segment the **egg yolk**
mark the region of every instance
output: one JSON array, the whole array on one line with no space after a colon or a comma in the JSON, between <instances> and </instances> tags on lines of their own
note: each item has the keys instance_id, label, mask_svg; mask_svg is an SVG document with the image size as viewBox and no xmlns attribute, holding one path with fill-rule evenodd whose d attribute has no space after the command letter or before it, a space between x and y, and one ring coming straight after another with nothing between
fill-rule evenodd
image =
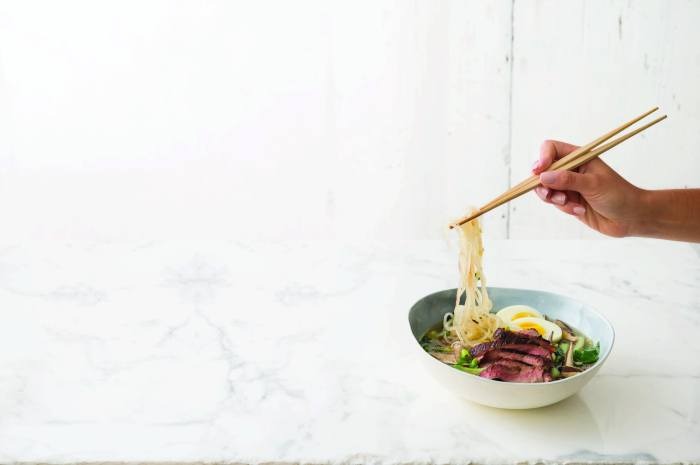
<instances>
[{"instance_id":1,"label":"egg yolk","mask_svg":"<svg viewBox=\"0 0 700 465\"><path fill-rule=\"evenodd\" d=\"M544 337L545 333L545 329L535 323L522 323L517 325L523 329L535 329L540 335Z\"/></svg>"},{"instance_id":2,"label":"egg yolk","mask_svg":"<svg viewBox=\"0 0 700 465\"><path fill-rule=\"evenodd\" d=\"M533 316L530 312L521 312L514 314L511 318L511 320L514 320L519 318Z\"/></svg>"}]
</instances>

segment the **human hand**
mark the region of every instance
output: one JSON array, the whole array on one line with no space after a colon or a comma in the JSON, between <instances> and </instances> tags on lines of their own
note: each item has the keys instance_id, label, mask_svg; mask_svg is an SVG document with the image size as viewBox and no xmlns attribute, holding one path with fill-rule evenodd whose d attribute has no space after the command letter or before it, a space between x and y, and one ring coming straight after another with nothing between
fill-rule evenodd
<instances>
[{"instance_id":1,"label":"human hand","mask_svg":"<svg viewBox=\"0 0 700 465\"><path fill-rule=\"evenodd\" d=\"M539 160L533 165L532 172L538 175L542 184L535 189L536 194L545 202L552 204L562 211L572 215L591 228L609 236L623 237L635 234L635 230L641 219L641 205L645 192L627 181L600 159L595 158L573 171L546 171L553 162L567 155L579 147L564 142L547 140L541 146Z\"/></svg>"}]
</instances>

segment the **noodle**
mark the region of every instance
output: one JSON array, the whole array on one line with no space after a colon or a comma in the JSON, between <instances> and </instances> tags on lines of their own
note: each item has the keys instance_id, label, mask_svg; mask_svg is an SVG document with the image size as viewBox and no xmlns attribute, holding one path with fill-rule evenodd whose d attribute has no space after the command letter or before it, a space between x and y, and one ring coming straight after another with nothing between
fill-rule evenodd
<instances>
[{"instance_id":1,"label":"noodle","mask_svg":"<svg viewBox=\"0 0 700 465\"><path fill-rule=\"evenodd\" d=\"M553 321L535 309L526 305L509 305L500 309L497 313L491 313L493 305L490 299L482 264L483 254L482 233L479 221L475 219L456 228L459 239L459 265L460 279L453 312L445 314L441 327L434 325L418 340L424 350L437 360L467 374L504 382L539 383L560 380L576 375L600 362L600 343L595 343L584 334L559 319ZM500 300L496 294L496 305L500 307L505 303Z\"/></svg>"},{"instance_id":2,"label":"noodle","mask_svg":"<svg viewBox=\"0 0 700 465\"><path fill-rule=\"evenodd\" d=\"M459 261L460 279L454 311L445 315L443 325L447 333L458 337L462 344L470 347L479 343L491 340L494 332L501 325L500 320L496 315L490 313L492 305L487 292L485 275L482 268L483 246L479 221L476 219L456 227L459 235Z\"/></svg>"}]
</instances>

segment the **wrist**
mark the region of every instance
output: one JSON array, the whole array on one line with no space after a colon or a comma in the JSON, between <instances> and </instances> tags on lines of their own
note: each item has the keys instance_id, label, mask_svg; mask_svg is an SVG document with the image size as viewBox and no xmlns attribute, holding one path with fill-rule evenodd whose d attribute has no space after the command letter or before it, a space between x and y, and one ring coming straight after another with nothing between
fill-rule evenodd
<instances>
[{"instance_id":1,"label":"wrist","mask_svg":"<svg viewBox=\"0 0 700 465\"><path fill-rule=\"evenodd\" d=\"M642 191L639 196L639 204L635 224L628 235L679 240L698 241L700 229L700 210L697 195L698 190L680 189L671 189L654 191L646 190Z\"/></svg>"},{"instance_id":2,"label":"wrist","mask_svg":"<svg viewBox=\"0 0 700 465\"><path fill-rule=\"evenodd\" d=\"M642 189L639 189L635 198L634 206L630 210L634 212L634 216L630 221L630 225L627 236L648 237L654 236L655 232L658 228L654 221L658 218L656 211L658 202L654 191Z\"/></svg>"}]
</instances>

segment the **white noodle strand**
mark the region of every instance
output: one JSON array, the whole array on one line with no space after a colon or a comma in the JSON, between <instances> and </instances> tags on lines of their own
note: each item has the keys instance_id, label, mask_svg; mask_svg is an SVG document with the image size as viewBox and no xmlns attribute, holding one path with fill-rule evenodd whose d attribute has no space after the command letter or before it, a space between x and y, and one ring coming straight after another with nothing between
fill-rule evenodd
<instances>
[{"instance_id":1,"label":"white noodle strand","mask_svg":"<svg viewBox=\"0 0 700 465\"><path fill-rule=\"evenodd\" d=\"M463 344L468 347L491 340L496 329L501 326L500 319L490 312L492 305L488 295L485 276L482 268L483 248L479 221L475 219L456 228L459 235L459 263L460 279L454 311L444 316L443 327L445 331L458 337Z\"/></svg>"}]
</instances>

